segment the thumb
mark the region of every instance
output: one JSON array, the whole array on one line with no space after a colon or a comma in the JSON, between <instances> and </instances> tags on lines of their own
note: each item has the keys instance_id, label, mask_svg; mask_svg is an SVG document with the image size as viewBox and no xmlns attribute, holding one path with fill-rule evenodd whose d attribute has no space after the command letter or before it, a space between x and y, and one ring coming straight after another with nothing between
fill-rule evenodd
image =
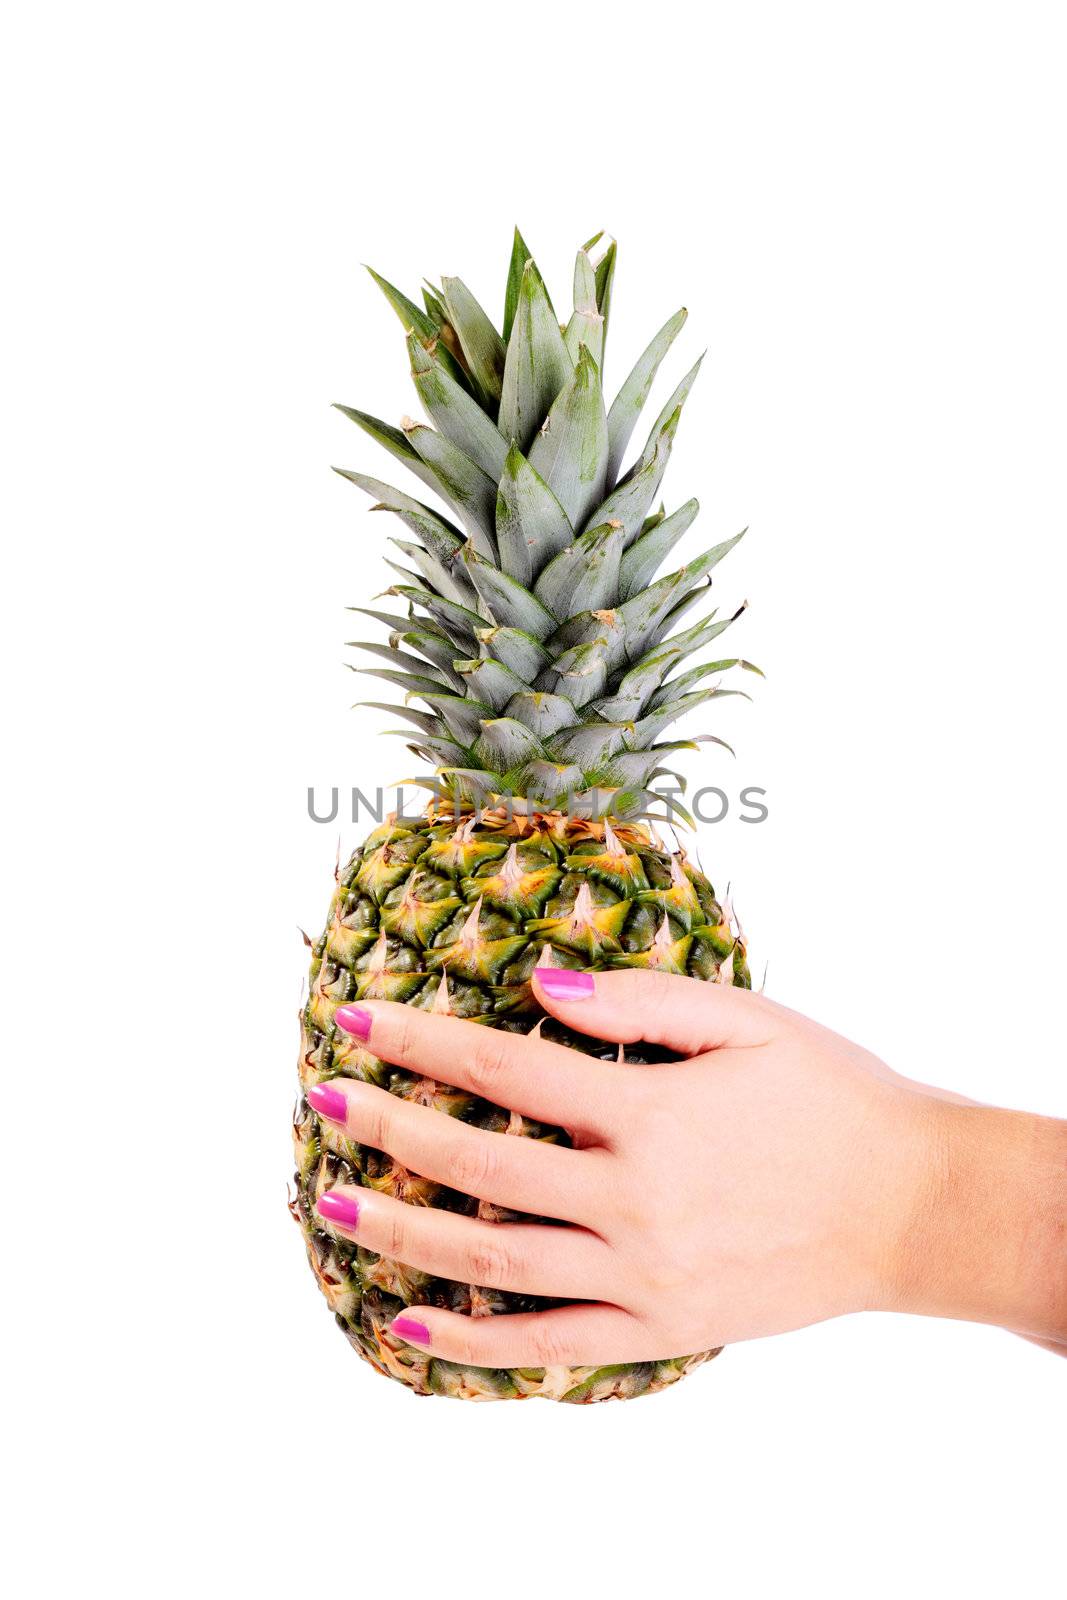
<instances>
[{"instance_id":1,"label":"thumb","mask_svg":"<svg viewBox=\"0 0 1067 1600\"><path fill-rule=\"evenodd\" d=\"M687 1056L726 1046L750 1046L766 1043L774 1031L773 1005L754 993L682 976L644 970L587 971L541 966L532 973L536 995L548 1012L577 1031L614 1042L628 1043L640 1040L664 1046Z\"/></svg>"}]
</instances>

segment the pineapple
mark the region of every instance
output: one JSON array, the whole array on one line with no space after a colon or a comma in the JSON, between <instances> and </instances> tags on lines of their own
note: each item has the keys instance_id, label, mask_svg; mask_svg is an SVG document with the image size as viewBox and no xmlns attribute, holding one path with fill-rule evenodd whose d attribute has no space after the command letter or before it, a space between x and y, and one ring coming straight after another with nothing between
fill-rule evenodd
<instances>
[{"instance_id":1,"label":"pineapple","mask_svg":"<svg viewBox=\"0 0 1067 1600\"><path fill-rule=\"evenodd\" d=\"M601 377L617 247L599 234L576 254L572 316L561 325L533 258L516 230L501 334L460 278L424 289L421 307L372 273L404 326L413 381L432 426L406 418L399 429L357 409L338 408L420 479L446 511L354 470L341 473L404 524L390 611L362 611L388 631L389 642L358 642L384 664L364 669L401 691L402 738L434 769L424 817L395 816L375 829L338 873L325 932L313 946L309 996L302 1015L301 1088L347 1074L503 1135L565 1142L566 1133L388 1065L332 1023L339 1003L380 997L525 1033L543 1021L545 1034L588 1053L615 1056L616 1048L568 1032L541 1012L529 988L534 966L645 967L748 988L745 948L728 908L683 851L666 849L652 820L690 819L679 801L651 789L677 753L697 743L663 736L681 717L726 691L704 680L747 662L732 658L675 670L714 641L741 613L680 623L707 595L710 573L741 536L716 545L662 578L654 574L698 513L695 499L669 514L653 509L698 361L655 419L643 451L624 473L623 456L660 364L686 319L681 309L654 336L608 409ZM318 1194L340 1181L371 1186L409 1202L509 1221L515 1216L418 1176L319 1119L301 1095L295 1122L296 1194L293 1205L319 1285L349 1340L377 1369L421 1393L500 1399L535 1395L581 1403L660 1390L717 1352L601 1369L476 1370L435 1359L389 1336L389 1323L404 1307L432 1303L478 1316L536 1308L549 1302L438 1279L335 1238L314 1211Z\"/></svg>"}]
</instances>

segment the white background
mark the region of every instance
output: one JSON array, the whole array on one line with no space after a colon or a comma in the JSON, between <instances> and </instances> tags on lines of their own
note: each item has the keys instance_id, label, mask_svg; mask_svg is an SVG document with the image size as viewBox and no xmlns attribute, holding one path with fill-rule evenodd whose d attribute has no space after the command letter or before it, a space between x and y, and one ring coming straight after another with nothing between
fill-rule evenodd
<instances>
[{"instance_id":1,"label":"white background","mask_svg":"<svg viewBox=\"0 0 1067 1600\"><path fill-rule=\"evenodd\" d=\"M339 399L396 419L412 406L399 327L358 264L366 260L411 289L423 274L459 273L499 312L512 224L518 221L562 301L576 244L603 226L621 239L608 384L680 302L691 318L660 391L707 345L667 482L671 504L698 493L704 508L685 550L752 528L718 576L723 601L752 600L740 641L769 677L721 718L739 760L706 757L702 781L768 788L769 822L704 829L700 853L717 882L730 879L767 991L865 1042L901 1070L995 1101L1067 1116L1063 1034L1064 304L1062 10L1041 4L440 5L35 5L8 19L3 55L5 143L5 682L9 692L4 936L12 1042L7 1064L8 1400L18 1594L562 1593L880 1596L1062 1593L1066 1369L1051 1356L992 1329L867 1316L740 1348L664 1396L621 1407L477 1406L415 1400L359 1364L321 1304L284 1205L304 927L321 925L338 837L306 818L305 788L401 777L410 758L351 703L345 610L382 587L386 529L330 462L390 476L386 459L328 405Z\"/></svg>"}]
</instances>

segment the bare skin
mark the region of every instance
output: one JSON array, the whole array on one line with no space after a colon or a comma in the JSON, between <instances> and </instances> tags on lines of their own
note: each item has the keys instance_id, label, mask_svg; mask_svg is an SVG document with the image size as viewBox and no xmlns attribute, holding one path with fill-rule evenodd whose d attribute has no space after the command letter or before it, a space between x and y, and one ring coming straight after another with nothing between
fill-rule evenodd
<instances>
[{"instance_id":1,"label":"bare skin","mask_svg":"<svg viewBox=\"0 0 1067 1600\"><path fill-rule=\"evenodd\" d=\"M588 995L552 998L550 971L534 977L544 1008L576 1030L625 1044L642 1039L669 1047L685 1059L657 1066L604 1063L554 1044L387 1002L342 1008L337 1017L381 1058L569 1130L574 1149L483 1131L353 1079L334 1079L348 1133L413 1170L500 1206L563 1220L567 1229L531 1223L498 1224L408 1204L376 1191L341 1187L331 1194L359 1205L355 1227L328 1215L329 1225L367 1248L439 1276L578 1302L539 1313L471 1318L433 1307L414 1307L397 1322L396 1333L450 1361L490 1367L588 1365L643 1361L774 1334L864 1309L903 1311L998 1324L1067 1354L1067 1122L982 1106L902 1079L864 1049L759 995L679 977L632 971L596 973Z\"/></svg>"}]
</instances>

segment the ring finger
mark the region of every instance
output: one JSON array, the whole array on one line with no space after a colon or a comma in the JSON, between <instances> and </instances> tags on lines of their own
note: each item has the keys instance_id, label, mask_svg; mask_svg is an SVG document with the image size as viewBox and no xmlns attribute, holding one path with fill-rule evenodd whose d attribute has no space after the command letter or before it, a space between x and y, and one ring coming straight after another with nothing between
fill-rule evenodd
<instances>
[{"instance_id":1,"label":"ring finger","mask_svg":"<svg viewBox=\"0 0 1067 1600\"><path fill-rule=\"evenodd\" d=\"M482 1287L571 1299L610 1299L612 1249L596 1236L579 1228L486 1222L435 1209L410 1205L374 1191L346 1185L324 1192L317 1201L318 1213L337 1233L378 1254L434 1275Z\"/></svg>"},{"instance_id":2,"label":"ring finger","mask_svg":"<svg viewBox=\"0 0 1067 1600\"><path fill-rule=\"evenodd\" d=\"M339 1077L308 1089L307 1098L318 1114L340 1125L358 1142L389 1155L411 1171L467 1194L514 1210L595 1225L602 1189L600 1152L577 1151L543 1141L475 1128L438 1110L405 1101L374 1085Z\"/></svg>"}]
</instances>

